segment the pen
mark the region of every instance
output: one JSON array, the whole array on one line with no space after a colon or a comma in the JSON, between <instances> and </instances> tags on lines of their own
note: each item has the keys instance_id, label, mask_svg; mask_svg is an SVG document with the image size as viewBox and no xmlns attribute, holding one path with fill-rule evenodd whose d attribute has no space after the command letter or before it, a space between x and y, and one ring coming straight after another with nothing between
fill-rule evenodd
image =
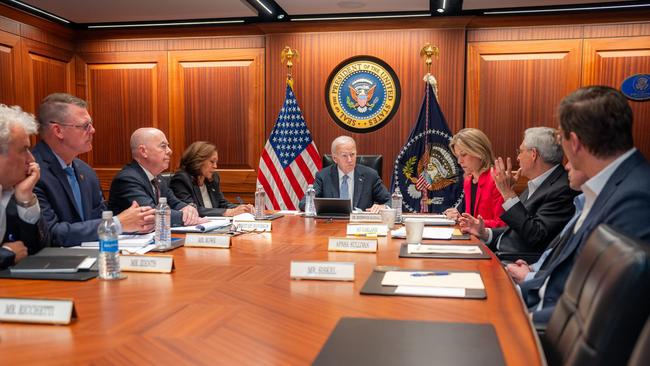
<instances>
[{"instance_id":1,"label":"pen","mask_svg":"<svg viewBox=\"0 0 650 366\"><path fill-rule=\"evenodd\" d=\"M417 272L411 273L411 276L414 277L437 276L443 276L451 274L448 272L441 271L437 271L435 272Z\"/></svg>"}]
</instances>

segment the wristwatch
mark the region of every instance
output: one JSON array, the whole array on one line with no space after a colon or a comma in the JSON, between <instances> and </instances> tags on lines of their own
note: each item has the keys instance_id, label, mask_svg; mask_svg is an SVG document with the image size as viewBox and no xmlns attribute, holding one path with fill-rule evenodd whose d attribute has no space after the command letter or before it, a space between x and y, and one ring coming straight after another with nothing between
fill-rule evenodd
<instances>
[{"instance_id":1,"label":"wristwatch","mask_svg":"<svg viewBox=\"0 0 650 366\"><path fill-rule=\"evenodd\" d=\"M17 205L24 208L28 208L31 207L37 203L37 197L33 192L32 195L31 199L27 201L23 201L19 200L14 196Z\"/></svg>"}]
</instances>

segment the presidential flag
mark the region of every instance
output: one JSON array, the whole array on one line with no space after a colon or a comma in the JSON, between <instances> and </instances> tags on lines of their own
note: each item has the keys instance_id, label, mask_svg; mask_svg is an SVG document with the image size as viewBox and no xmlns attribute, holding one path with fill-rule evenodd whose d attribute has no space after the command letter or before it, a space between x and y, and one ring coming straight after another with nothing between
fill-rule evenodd
<instances>
[{"instance_id":1,"label":"presidential flag","mask_svg":"<svg viewBox=\"0 0 650 366\"><path fill-rule=\"evenodd\" d=\"M433 76L427 74L424 100L416 123L407 141L398 154L394 164L394 169L391 181L392 191L398 186L403 196L403 209L408 212L439 213L452 206L458 206L462 199L463 187L462 173L455 157L448 146L452 136L443 114L440 109L436 96L432 87L435 83Z\"/></svg>"},{"instance_id":2,"label":"presidential flag","mask_svg":"<svg viewBox=\"0 0 650 366\"><path fill-rule=\"evenodd\" d=\"M320 170L322 165L320 156L310 134L290 84L286 86L285 100L278 117L260 158L257 183L263 187L266 194L265 208L279 210L297 210L299 201L303 197L308 185L313 183L316 173Z\"/></svg>"}]
</instances>

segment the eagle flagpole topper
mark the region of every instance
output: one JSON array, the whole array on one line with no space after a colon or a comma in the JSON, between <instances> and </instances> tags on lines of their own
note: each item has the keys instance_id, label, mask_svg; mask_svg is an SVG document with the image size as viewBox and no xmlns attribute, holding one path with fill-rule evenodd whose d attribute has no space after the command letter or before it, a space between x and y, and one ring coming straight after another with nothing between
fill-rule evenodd
<instances>
[{"instance_id":1,"label":"eagle flagpole topper","mask_svg":"<svg viewBox=\"0 0 650 366\"><path fill-rule=\"evenodd\" d=\"M432 212L441 213L447 208L459 205L462 200L462 182L460 168L448 145L452 136L437 100L438 94L438 82L431 73L432 58L439 55L439 48L428 43L420 50L420 55L424 58L427 69L427 73L424 78L425 84L425 95L417 121L406 143L399 152L395 161L393 174L391 179L393 190L399 188L404 197L403 208L408 211L425 213Z\"/></svg>"}]
</instances>

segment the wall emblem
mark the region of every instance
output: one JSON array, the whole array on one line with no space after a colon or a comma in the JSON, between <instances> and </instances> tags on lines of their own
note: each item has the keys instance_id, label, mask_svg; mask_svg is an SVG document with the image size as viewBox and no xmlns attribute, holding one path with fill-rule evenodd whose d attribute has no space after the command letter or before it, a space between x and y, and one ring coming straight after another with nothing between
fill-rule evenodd
<instances>
[{"instance_id":1,"label":"wall emblem","mask_svg":"<svg viewBox=\"0 0 650 366\"><path fill-rule=\"evenodd\" d=\"M627 78L622 82L621 87L621 92L628 98L635 101L644 101L650 99L650 74L637 74Z\"/></svg>"}]
</instances>

